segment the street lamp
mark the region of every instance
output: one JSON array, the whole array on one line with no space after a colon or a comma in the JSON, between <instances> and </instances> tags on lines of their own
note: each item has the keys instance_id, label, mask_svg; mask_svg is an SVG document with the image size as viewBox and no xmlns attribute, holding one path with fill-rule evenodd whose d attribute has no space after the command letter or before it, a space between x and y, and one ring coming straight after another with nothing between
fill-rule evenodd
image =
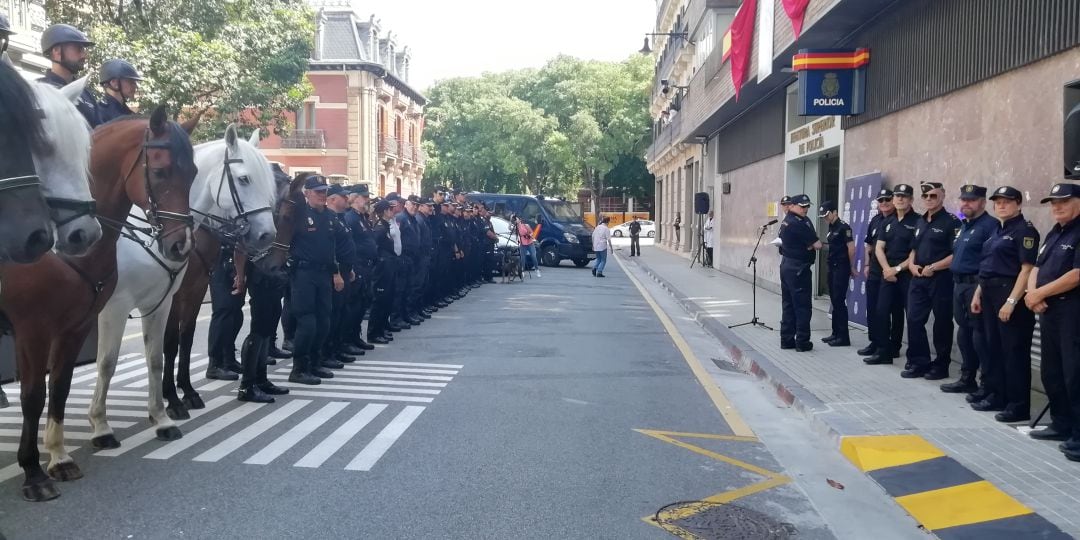
<instances>
[{"instance_id":1,"label":"street lamp","mask_svg":"<svg viewBox=\"0 0 1080 540\"><path fill-rule=\"evenodd\" d=\"M662 35L672 37L678 37L684 39L688 39L688 32L671 32L669 33L646 33L645 36L643 46L639 53L645 55L650 54L653 52L650 46L649 37L647 36L658 36Z\"/></svg>"}]
</instances>

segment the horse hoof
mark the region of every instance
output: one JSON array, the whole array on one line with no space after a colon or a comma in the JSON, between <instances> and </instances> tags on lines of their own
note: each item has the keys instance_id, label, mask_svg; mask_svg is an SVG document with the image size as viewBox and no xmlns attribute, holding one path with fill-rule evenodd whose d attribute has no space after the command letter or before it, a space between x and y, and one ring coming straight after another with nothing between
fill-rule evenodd
<instances>
[{"instance_id":1,"label":"horse hoof","mask_svg":"<svg viewBox=\"0 0 1080 540\"><path fill-rule=\"evenodd\" d=\"M51 500L60 496L60 491L56 489L52 481L46 479L37 483L22 486L22 493L23 499L29 502L42 502Z\"/></svg>"},{"instance_id":2,"label":"horse hoof","mask_svg":"<svg viewBox=\"0 0 1080 540\"><path fill-rule=\"evenodd\" d=\"M171 426L170 427L162 428L156 430L156 438L161 441L174 441L182 438L182 432L177 426Z\"/></svg>"},{"instance_id":3,"label":"horse hoof","mask_svg":"<svg viewBox=\"0 0 1080 540\"><path fill-rule=\"evenodd\" d=\"M176 406L171 406L166 408L166 412L168 417L173 420L185 420L190 419L190 415L186 407L182 405L178 405Z\"/></svg>"},{"instance_id":4,"label":"horse hoof","mask_svg":"<svg viewBox=\"0 0 1080 540\"><path fill-rule=\"evenodd\" d=\"M79 479L83 477L83 474L78 466L74 461L59 463L50 467L47 472L51 478L63 482L71 481Z\"/></svg>"},{"instance_id":5,"label":"horse hoof","mask_svg":"<svg viewBox=\"0 0 1080 540\"><path fill-rule=\"evenodd\" d=\"M91 443L92 447L96 450L111 449L120 448L121 444L113 433L101 436L92 438Z\"/></svg>"},{"instance_id":6,"label":"horse hoof","mask_svg":"<svg viewBox=\"0 0 1080 540\"><path fill-rule=\"evenodd\" d=\"M183 403L189 409L201 409L205 408L205 404L201 398L201 396L197 394L192 394L190 395L185 395L182 399Z\"/></svg>"}]
</instances>

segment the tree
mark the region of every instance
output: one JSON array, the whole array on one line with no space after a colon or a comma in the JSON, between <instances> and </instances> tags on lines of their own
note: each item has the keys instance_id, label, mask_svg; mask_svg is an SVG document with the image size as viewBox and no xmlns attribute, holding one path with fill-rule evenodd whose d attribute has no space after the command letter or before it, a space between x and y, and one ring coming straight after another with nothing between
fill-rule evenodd
<instances>
[{"instance_id":1,"label":"tree","mask_svg":"<svg viewBox=\"0 0 1080 540\"><path fill-rule=\"evenodd\" d=\"M96 43L89 65L96 66L108 58L123 58L134 64L146 80L140 86L139 104L143 110L162 103L172 110L211 111L196 134L196 140L204 140L221 132L225 123L234 122L256 126L274 125L281 133L288 129L285 113L299 107L312 90L304 75L310 57L315 29L313 13L303 0L89 0L81 2L47 0L46 9L50 20L73 24L85 30Z\"/></svg>"}]
</instances>

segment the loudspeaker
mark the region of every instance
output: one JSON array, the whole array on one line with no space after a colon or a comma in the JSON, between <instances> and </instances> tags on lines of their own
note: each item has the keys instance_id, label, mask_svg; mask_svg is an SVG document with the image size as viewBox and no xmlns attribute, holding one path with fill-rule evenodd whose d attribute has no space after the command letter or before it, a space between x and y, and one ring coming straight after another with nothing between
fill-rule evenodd
<instances>
[{"instance_id":1,"label":"loudspeaker","mask_svg":"<svg viewBox=\"0 0 1080 540\"><path fill-rule=\"evenodd\" d=\"M1063 135L1064 149L1064 178L1072 180L1080 180L1080 79L1066 85L1064 91L1064 131Z\"/></svg>"},{"instance_id":2,"label":"loudspeaker","mask_svg":"<svg viewBox=\"0 0 1080 540\"><path fill-rule=\"evenodd\" d=\"M710 208L709 195L705 192L700 192L695 194L694 201L695 214L707 214Z\"/></svg>"}]
</instances>

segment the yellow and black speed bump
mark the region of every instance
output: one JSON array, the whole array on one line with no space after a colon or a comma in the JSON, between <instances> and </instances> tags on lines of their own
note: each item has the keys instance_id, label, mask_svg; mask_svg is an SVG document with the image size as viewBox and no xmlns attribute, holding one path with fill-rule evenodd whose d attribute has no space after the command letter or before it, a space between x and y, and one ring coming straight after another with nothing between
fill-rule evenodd
<instances>
[{"instance_id":1,"label":"yellow and black speed bump","mask_svg":"<svg viewBox=\"0 0 1080 540\"><path fill-rule=\"evenodd\" d=\"M970 539L990 540L999 539L1068 539L1073 538L1053 524L956 461L921 437L915 435L845 437L841 443L841 450L846 457L875 481L922 525L943 540Z\"/></svg>"}]
</instances>

